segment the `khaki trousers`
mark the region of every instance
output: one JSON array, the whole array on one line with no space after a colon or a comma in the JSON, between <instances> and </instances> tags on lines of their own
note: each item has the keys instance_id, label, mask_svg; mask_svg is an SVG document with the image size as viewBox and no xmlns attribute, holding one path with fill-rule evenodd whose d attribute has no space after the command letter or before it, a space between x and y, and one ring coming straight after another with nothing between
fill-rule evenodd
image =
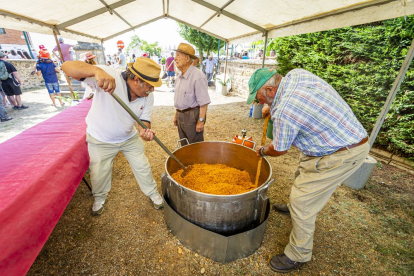
<instances>
[{"instance_id":1,"label":"khaki trousers","mask_svg":"<svg viewBox=\"0 0 414 276\"><path fill-rule=\"evenodd\" d=\"M88 144L88 150L90 158L90 176L92 187L92 194L94 195L95 201L104 201L106 198L111 188L111 178L114 158L121 150L128 161L141 190L147 197L158 191L157 190L157 185L153 178L152 172L147 158L144 153L144 142L136 135L123 143L104 143L87 134L86 140Z\"/></svg>"},{"instance_id":2,"label":"khaki trousers","mask_svg":"<svg viewBox=\"0 0 414 276\"><path fill-rule=\"evenodd\" d=\"M299 160L299 164L295 172L295 180L291 192L288 206L292 220L292 230L290 235L289 242L284 251L285 255L294 261L305 262L311 260L316 216L326 204L336 188L362 165L369 152L369 142L360 146L350 149L333 153L333 154L321 157L314 157L301 154Z\"/></svg>"},{"instance_id":3,"label":"khaki trousers","mask_svg":"<svg viewBox=\"0 0 414 276\"><path fill-rule=\"evenodd\" d=\"M204 141L203 132L196 132L196 126L199 119L199 115L200 109L196 108L183 113L181 112L177 112L177 123L178 131L180 139L188 138L187 139L190 144ZM184 146L184 144L181 145Z\"/></svg>"}]
</instances>

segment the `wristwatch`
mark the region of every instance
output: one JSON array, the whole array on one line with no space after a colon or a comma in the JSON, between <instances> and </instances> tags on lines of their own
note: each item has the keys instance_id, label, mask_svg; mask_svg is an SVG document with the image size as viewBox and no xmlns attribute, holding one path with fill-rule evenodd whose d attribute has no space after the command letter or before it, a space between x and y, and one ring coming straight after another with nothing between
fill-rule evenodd
<instances>
[{"instance_id":1,"label":"wristwatch","mask_svg":"<svg viewBox=\"0 0 414 276\"><path fill-rule=\"evenodd\" d=\"M199 118L200 123L201 122L204 122L204 118Z\"/></svg>"}]
</instances>

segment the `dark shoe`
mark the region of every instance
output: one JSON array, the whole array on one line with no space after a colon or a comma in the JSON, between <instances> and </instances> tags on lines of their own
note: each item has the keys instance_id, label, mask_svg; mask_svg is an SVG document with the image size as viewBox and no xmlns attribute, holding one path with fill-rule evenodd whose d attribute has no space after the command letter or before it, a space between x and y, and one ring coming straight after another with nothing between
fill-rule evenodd
<instances>
[{"instance_id":1,"label":"dark shoe","mask_svg":"<svg viewBox=\"0 0 414 276\"><path fill-rule=\"evenodd\" d=\"M279 272L284 273L289 272L293 270L299 269L305 262L297 262L290 260L285 254L281 254L275 256L270 260L269 265L272 270L276 272Z\"/></svg>"},{"instance_id":2,"label":"dark shoe","mask_svg":"<svg viewBox=\"0 0 414 276\"><path fill-rule=\"evenodd\" d=\"M30 107L22 105L19 107L18 106L18 110L26 109Z\"/></svg>"},{"instance_id":3,"label":"dark shoe","mask_svg":"<svg viewBox=\"0 0 414 276\"><path fill-rule=\"evenodd\" d=\"M18 110L20 108L17 106L13 106L14 111L15 110Z\"/></svg>"},{"instance_id":4,"label":"dark shoe","mask_svg":"<svg viewBox=\"0 0 414 276\"><path fill-rule=\"evenodd\" d=\"M5 122L13 119L12 117L9 117L5 118L1 118L1 122Z\"/></svg>"},{"instance_id":5,"label":"dark shoe","mask_svg":"<svg viewBox=\"0 0 414 276\"><path fill-rule=\"evenodd\" d=\"M278 212L285 214L290 214L290 210L288 209L287 204L276 203L273 205L273 209Z\"/></svg>"}]
</instances>

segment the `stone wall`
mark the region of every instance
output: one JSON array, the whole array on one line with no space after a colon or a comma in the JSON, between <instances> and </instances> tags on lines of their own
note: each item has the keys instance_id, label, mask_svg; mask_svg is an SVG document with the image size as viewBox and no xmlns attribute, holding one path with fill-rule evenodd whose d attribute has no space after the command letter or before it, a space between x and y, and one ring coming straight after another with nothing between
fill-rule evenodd
<instances>
[{"instance_id":1,"label":"stone wall","mask_svg":"<svg viewBox=\"0 0 414 276\"><path fill-rule=\"evenodd\" d=\"M228 60L227 68L227 72L226 76L228 75L232 76L232 82L231 86L232 88L232 92L241 96L247 97L249 92L248 83L250 77L256 69L262 68L262 60L244 60L239 59L235 60ZM276 64L275 60L266 60L264 67L267 68L271 68L276 69ZM225 61L220 61L220 74L224 73Z\"/></svg>"},{"instance_id":2,"label":"stone wall","mask_svg":"<svg viewBox=\"0 0 414 276\"><path fill-rule=\"evenodd\" d=\"M33 70L33 65L35 64L36 60L6 60L9 62L13 64L19 74L21 80L22 80L23 84L21 87L22 90L28 90L26 89L36 88L40 87L44 85L44 81L42 76L37 76L36 74L30 75Z\"/></svg>"}]
</instances>

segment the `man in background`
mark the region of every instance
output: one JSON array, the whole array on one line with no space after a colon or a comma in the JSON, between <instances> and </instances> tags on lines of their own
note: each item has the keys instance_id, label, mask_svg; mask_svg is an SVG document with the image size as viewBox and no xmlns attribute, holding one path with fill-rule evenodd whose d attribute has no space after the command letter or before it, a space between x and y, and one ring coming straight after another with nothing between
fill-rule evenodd
<instances>
[{"instance_id":1,"label":"man in background","mask_svg":"<svg viewBox=\"0 0 414 276\"><path fill-rule=\"evenodd\" d=\"M121 67L119 68L125 69L126 67L126 62L125 55L123 53L121 48L118 48L118 54L119 58L118 65Z\"/></svg>"},{"instance_id":2,"label":"man in background","mask_svg":"<svg viewBox=\"0 0 414 276\"><path fill-rule=\"evenodd\" d=\"M203 72L192 65L195 59L197 59L194 48L190 45L185 43L181 43L176 51L176 55L175 60L177 67L181 72L177 77L176 81L174 101L174 106L176 109L174 120L174 124L178 129L180 139L187 139L190 144L204 141L204 126L206 118L207 106L211 102L208 92L207 80Z\"/></svg>"},{"instance_id":3,"label":"man in background","mask_svg":"<svg viewBox=\"0 0 414 276\"><path fill-rule=\"evenodd\" d=\"M71 56L70 51L73 45L68 44L64 43L64 39L63 38L59 38L60 47L62 52L63 57L60 57L61 62L63 63L63 62L72 60ZM53 48L53 52L59 52L58 46L56 46ZM57 55L60 56L60 55L61 54Z\"/></svg>"},{"instance_id":4,"label":"man in background","mask_svg":"<svg viewBox=\"0 0 414 276\"><path fill-rule=\"evenodd\" d=\"M22 110L28 108L28 106L23 105L21 99L21 95L22 93L20 87L21 83L22 83L19 75L15 67L10 63L6 61L7 57L4 52L0 52L0 62L4 62L7 72L9 77L4 80L2 78L2 87L4 91L7 96L10 103L14 105L13 109L18 110Z\"/></svg>"},{"instance_id":5,"label":"man in background","mask_svg":"<svg viewBox=\"0 0 414 276\"><path fill-rule=\"evenodd\" d=\"M217 60L213 59L213 56L211 55L210 54L209 58L203 61L203 65L205 66L205 71L207 79L208 85L211 86L212 84L211 79L212 79L215 66L216 64L217 66Z\"/></svg>"},{"instance_id":6,"label":"man in background","mask_svg":"<svg viewBox=\"0 0 414 276\"><path fill-rule=\"evenodd\" d=\"M175 79L175 75L174 60L174 52L171 52L171 56L166 59L166 63L167 79L167 86L168 86L170 82L174 88Z\"/></svg>"}]
</instances>

